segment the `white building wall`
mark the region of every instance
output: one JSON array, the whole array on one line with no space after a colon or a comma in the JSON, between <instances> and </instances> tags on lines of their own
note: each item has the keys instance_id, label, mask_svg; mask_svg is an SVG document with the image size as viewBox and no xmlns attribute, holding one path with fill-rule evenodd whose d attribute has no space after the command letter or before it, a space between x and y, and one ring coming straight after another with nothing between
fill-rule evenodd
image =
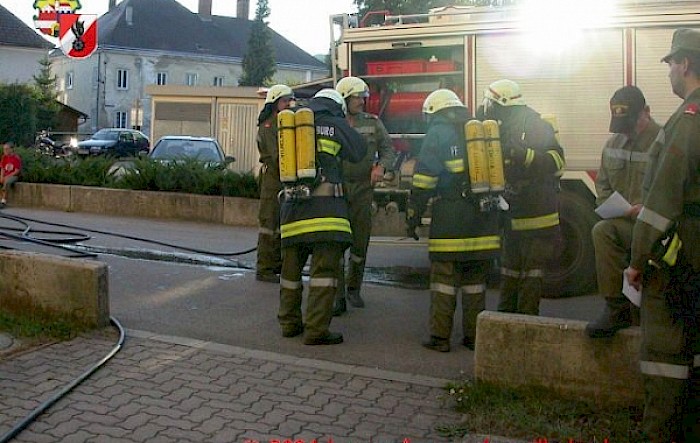
<instances>
[{"instance_id":1,"label":"white building wall","mask_svg":"<svg viewBox=\"0 0 700 443\"><path fill-rule=\"evenodd\" d=\"M49 51L42 49L18 48L14 47L0 46L0 82L7 83L29 83L33 82L33 76L39 74L41 66L39 62Z\"/></svg>"}]
</instances>

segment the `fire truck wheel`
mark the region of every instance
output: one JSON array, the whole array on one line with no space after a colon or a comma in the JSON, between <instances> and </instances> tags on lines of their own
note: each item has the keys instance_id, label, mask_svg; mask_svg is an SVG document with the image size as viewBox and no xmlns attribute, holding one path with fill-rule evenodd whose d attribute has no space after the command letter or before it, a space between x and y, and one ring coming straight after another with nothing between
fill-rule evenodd
<instances>
[{"instance_id":1,"label":"fire truck wheel","mask_svg":"<svg viewBox=\"0 0 700 443\"><path fill-rule=\"evenodd\" d=\"M590 231L599 218L594 212L594 202L592 198L588 198L569 190L562 190L560 197L560 220L562 233L558 251L550 268L550 272L545 280L546 287L543 295L548 298L566 297L590 294L596 290L595 255Z\"/></svg>"}]
</instances>

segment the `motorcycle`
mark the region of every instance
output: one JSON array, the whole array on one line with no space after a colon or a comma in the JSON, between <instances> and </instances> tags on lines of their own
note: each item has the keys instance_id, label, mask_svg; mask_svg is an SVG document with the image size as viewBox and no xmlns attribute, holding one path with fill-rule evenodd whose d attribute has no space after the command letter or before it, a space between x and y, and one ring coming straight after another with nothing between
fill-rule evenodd
<instances>
[{"instance_id":1,"label":"motorcycle","mask_svg":"<svg viewBox=\"0 0 700 443\"><path fill-rule=\"evenodd\" d=\"M52 139L47 131L42 131L35 137L35 150L41 154L51 156L57 158L67 156L70 152L68 144L57 142Z\"/></svg>"}]
</instances>

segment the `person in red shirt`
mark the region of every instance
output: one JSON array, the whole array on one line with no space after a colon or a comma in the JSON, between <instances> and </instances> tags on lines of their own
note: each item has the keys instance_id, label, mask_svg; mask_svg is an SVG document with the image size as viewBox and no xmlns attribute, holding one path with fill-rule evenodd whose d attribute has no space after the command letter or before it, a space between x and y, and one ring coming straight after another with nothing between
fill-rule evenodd
<instances>
[{"instance_id":1,"label":"person in red shirt","mask_svg":"<svg viewBox=\"0 0 700 443\"><path fill-rule=\"evenodd\" d=\"M21 158L14 151L14 142L6 142L3 146L3 154L2 159L0 162L0 183L2 187L0 194L0 208L5 207L7 203L6 198L6 192L9 187L18 180L21 169Z\"/></svg>"}]
</instances>

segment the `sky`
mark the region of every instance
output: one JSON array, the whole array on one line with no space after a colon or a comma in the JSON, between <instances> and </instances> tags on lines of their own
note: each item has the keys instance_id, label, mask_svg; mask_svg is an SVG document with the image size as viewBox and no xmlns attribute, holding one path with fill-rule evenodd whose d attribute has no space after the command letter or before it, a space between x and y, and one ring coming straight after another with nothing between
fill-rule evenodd
<instances>
[{"instance_id":1,"label":"sky","mask_svg":"<svg viewBox=\"0 0 700 443\"><path fill-rule=\"evenodd\" d=\"M329 16L332 14L357 12L357 9L352 0L267 0L271 12L268 23L271 28L307 52L313 55L327 53L330 41L330 33ZM33 18L36 12L33 8L34 0L0 0L0 4L34 29ZM93 14L102 15L108 10L109 0L80 0L81 8L78 12L84 14ZM212 14L217 15L236 16L236 0L212 0ZM196 12L198 7L198 0L176 0L192 11ZM256 4L256 0L250 0L250 19L254 18ZM51 39L52 43L56 43L55 39Z\"/></svg>"}]
</instances>

